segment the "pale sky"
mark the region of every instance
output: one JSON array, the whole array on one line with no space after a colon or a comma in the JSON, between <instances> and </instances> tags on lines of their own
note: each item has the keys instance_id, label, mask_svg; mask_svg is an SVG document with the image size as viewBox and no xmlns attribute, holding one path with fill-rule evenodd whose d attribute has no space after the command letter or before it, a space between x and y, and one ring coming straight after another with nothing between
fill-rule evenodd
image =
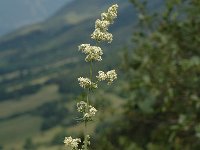
<instances>
[{"instance_id":1,"label":"pale sky","mask_svg":"<svg viewBox=\"0 0 200 150\"><path fill-rule=\"evenodd\" d=\"M52 15L68 2L72 0L0 0L0 36L7 33L12 31L22 26L38 22L43 20L47 18Z\"/></svg>"}]
</instances>

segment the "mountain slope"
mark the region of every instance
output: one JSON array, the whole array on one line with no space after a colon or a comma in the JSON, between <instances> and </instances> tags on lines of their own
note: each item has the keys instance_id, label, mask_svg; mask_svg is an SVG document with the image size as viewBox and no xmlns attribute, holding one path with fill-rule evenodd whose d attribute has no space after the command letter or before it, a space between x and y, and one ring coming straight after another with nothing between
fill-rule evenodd
<instances>
[{"instance_id":1,"label":"mountain slope","mask_svg":"<svg viewBox=\"0 0 200 150\"><path fill-rule=\"evenodd\" d=\"M94 30L94 20L100 16L100 10L105 10L105 8L109 6L107 0L98 1L90 0L86 0L92 5L87 8L81 6L88 2L83 2L79 0L68 5L59 12L55 16L40 24L37 24L18 31L0 40L0 51L1 61L0 65L2 69L1 68L1 73L5 73L17 70L30 69L30 67L37 66L41 64L47 64L58 59L74 56L78 44L89 41L89 37L90 33ZM118 34L122 28L130 29L134 21L130 19L125 15L133 14L130 6L127 1L122 1L124 2L119 2L121 7L120 12L119 18L116 24L112 29L114 32L114 34ZM69 19L74 18L75 14L84 19L76 19L76 23ZM94 13L90 8L93 8L97 11ZM7 67L7 66L12 64L12 67ZM126 41L126 37L122 40ZM65 14L63 10L66 10ZM40 59L44 57L46 59Z\"/></svg>"}]
</instances>

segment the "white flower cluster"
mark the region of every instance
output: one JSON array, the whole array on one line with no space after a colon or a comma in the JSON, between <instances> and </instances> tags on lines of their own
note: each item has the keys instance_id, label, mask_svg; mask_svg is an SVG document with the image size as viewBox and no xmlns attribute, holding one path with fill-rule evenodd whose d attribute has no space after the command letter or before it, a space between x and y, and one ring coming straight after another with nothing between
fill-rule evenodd
<instances>
[{"instance_id":1,"label":"white flower cluster","mask_svg":"<svg viewBox=\"0 0 200 150\"><path fill-rule=\"evenodd\" d=\"M85 114L85 116L89 116L86 118L89 118L94 117L97 111L96 108L95 108L91 106L89 106L89 112ZM86 115L86 114L87 114L88 115Z\"/></svg>"},{"instance_id":2,"label":"white flower cluster","mask_svg":"<svg viewBox=\"0 0 200 150\"><path fill-rule=\"evenodd\" d=\"M116 78L117 80L117 75L115 71L116 70L112 70L110 71L109 71L105 74L107 74L108 84L111 84Z\"/></svg>"},{"instance_id":3,"label":"white flower cluster","mask_svg":"<svg viewBox=\"0 0 200 150\"><path fill-rule=\"evenodd\" d=\"M103 21L99 19L97 19L95 23L95 29L99 28L100 29L104 31L107 31L110 24L110 22L106 20L103 20Z\"/></svg>"},{"instance_id":4,"label":"white flower cluster","mask_svg":"<svg viewBox=\"0 0 200 150\"><path fill-rule=\"evenodd\" d=\"M87 104L86 102L82 101L81 101L77 103L77 111L80 112L86 112Z\"/></svg>"},{"instance_id":5,"label":"white flower cluster","mask_svg":"<svg viewBox=\"0 0 200 150\"><path fill-rule=\"evenodd\" d=\"M97 84L93 82L90 82L92 81L88 78L80 77L78 78L79 84L82 88L96 89L97 88Z\"/></svg>"},{"instance_id":6,"label":"white flower cluster","mask_svg":"<svg viewBox=\"0 0 200 150\"><path fill-rule=\"evenodd\" d=\"M110 22L112 25L114 21L114 19L118 18L117 17L117 13L118 5L116 4L114 5L112 5L112 6L108 8L108 12L104 13L101 14L101 18L102 20L106 20Z\"/></svg>"},{"instance_id":7,"label":"white flower cluster","mask_svg":"<svg viewBox=\"0 0 200 150\"><path fill-rule=\"evenodd\" d=\"M83 144L82 149L79 150L88 150L88 148L87 148L90 144L90 136L88 135L86 135L86 137L84 141L83 140Z\"/></svg>"},{"instance_id":8,"label":"white flower cluster","mask_svg":"<svg viewBox=\"0 0 200 150\"><path fill-rule=\"evenodd\" d=\"M96 76L99 81L103 81L106 80L107 81L109 85L113 83L112 82L116 79L117 79L117 75L115 71L116 70L112 70L108 71L107 73L105 73L102 71L97 72L100 74L97 76Z\"/></svg>"},{"instance_id":9,"label":"white flower cluster","mask_svg":"<svg viewBox=\"0 0 200 150\"><path fill-rule=\"evenodd\" d=\"M77 103L77 108L78 112L84 113L83 114L83 119L88 120L92 120L92 117L94 117L97 111L93 106L89 105L87 105L87 103L83 101L79 101L81 102Z\"/></svg>"},{"instance_id":10,"label":"white flower cluster","mask_svg":"<svg viewBox=\"0 0 200 150\"><path fill-rule=\"evenodd\" d=\"M110 33L106 31L107 32L103 32L98 28L96 29L94 29L96 30L92 33L91 38L96 40L97 41L108 41L108 43L111 43L113 39L113 35Z\"/></svg>"},{"instance_id":11,"label":"white flower cluster","mask_svg":"<svg viewBox=\"0 0 200 150\"><path fill-rule=\"evenodd\" d=\"M113 39L113 37L111 33L107 32L109 25L113 23L115 18L117 18L117 11L118 5L116 4L114 5L112 5L108 10L108 11L101 14L101 20L99 19L96 20L95 25L95 29L93 33L91 34L91 38L95 40L100 42L101 41L108 41L108 43L111 43Z\"/></svg>"},{"instance_id":12,"label":"white flower cluster","mask_svg":"<svg viewBox=\"0 0 200 150\"><path fill-rule=\"evenodd\" d=\"M103 55L103 53L101 48L96 46L92 46L89 44L81 44L78 48L85 54L87 55L85 59L86 62L95 61L100 61L102 60L101 55Z\"/></svg>"},{"instance_id":13,"label":"white flower cluster","mask_svg":"<svg viewBox=\"0 0 200 150\"><path fill-rule=\"evenodd\" d=\"M96 76L99 81L103 81L107 79L107 74L102 71L99 71L98 74L100 75Z\"/></svg>"},{"instance_id":14,"label":"white flower cluster","mask_svg":"<svg viewBox=\"0 0 200 150\"><path fill-rule=\"evenodd\" d=\"M71 136L69 137L65 137L64 142L66 147L67 146L68 147L72 150L78 150L78 145L81 141L81 139L79 138L75 138L74 140Z\"/></svg>"}]
</instances>

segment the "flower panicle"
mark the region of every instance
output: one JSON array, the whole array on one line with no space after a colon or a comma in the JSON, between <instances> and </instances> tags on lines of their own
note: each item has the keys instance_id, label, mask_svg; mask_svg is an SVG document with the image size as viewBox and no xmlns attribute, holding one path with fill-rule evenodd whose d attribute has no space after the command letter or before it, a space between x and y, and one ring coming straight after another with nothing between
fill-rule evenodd
<instances>
[{"instance_id":1,"label":"flower panicle","mask_svg":"<svg viewBox=\"0 0 200 150\"><path fill-rule=\"evenodd\" d=\"M77 103L77 111L83 113L83 120L90 120L91 121L95 115L97 111L97 109L96 108L92 106L87 104L86 102L82 101L81 101Z\"/></svg>"},{"instance_id":2,"label":"flower panicle","mask_svg":"<svg viewBox=\"0 0 200 150\"><path fill-rule=\"evenodd\" d=\"M116 4L108 8L107 12L103 12L101 15L101 20L99 19L96 20L95 25L95 29L93 33L91 34L91 38L99 42L104 41L108 41L106 42L111 43L113 39L113 35L111 33L107 32L108 29L110 25L114 23L114 19L118 18L117 17L117 13L118 5Z\"/></svg>"},{"instance_id":3,"label":"flower panicle","mask_svg":"<svg viewBox=\"0 0 200 150\"><path fill-rule=\"evenodd\" d=\"M107 72L99 71L97 76L96 77L95 82L92 78L92 62L97 61L102 61L102 58L103 52L100 46L93 46L89 44L82 44L78 46L79 51L80 51L86 55L85 60L86 62L90 62L91 63L90 70L90 78L84 77L79 77L78 80L80 86L84 89L88 90L87 95L87 100L85 101L81 101L77 103L77 111L82 114L82 118L79 119L84 122L85 126L84 139L82 142L80 138L79 138L65 137L64 142L66 147L70 148L70 150L88 150L88 148L90 144L90 137L87 133L87 123L88 121L92 121L96 115L97 111L97 109L91 105L90 106L89 99L89 94L93 89L97 89L98 87L97 83L101 81L107 81L108 85L112 84L115 79L117 79L117 75L114 69ZM111 43L113 39L113 35L112 34L108 32L109 26L114 23L114 19L118 18L117 17L117 13L118 5L116 4L109 7L107 11L102 13L101 15L101 19L97 19L95 22L95 29L91 35L91 39L95 40L99 43L100 42L106 42Z\"/></svg>"},{"instance_id":4,"label":"flower panicle","mask_svg":"<svg viewBox=\"0 0 200 150\"><path fill-rule=\"evenodd\" d=\"M64 142L66 147L68 147L72 150L79 150L78 147L78 146L81 141L81 139L79 138L75 138L74 140L71 136L69 137L65 137Z\"/></svg>"},{"instance_id":5,"label":"flower panicle","mask_svg":"<svg viewBox=\"0 0 200 150\"><path fill-rule=\"evenodd\" d=\"M83 52L83 53L87 55L85 59L86 62L99 61L103 60L102 59L101 57L103 54L103 52L101 48L97 46L92 46L89 44L82 44L78 47L79 49L79 50Z\"/></svg>"},{"instance_id":6,"label":"flower panicle","mask_svg":"<svg viewBox=\"0 0 200 150\"><path fill-rule=\"evenodd\" d=\"M97 88L97 84L91 81L89 78L80 77L78 78L79 84L82 88L95 89Z\"/></svg>"},{"instance_id":7,"label":"flower panicle","mask_svg":"<svg viewBox=\"0 0 200 150\"><path fill-rule=\"evenodd\" d=\"M95 77L99 80L97 81L105 81L106 80L108 85L112 84L115 79L117 79L117 75L115 71L116 70L111 70L107 72L106 73L102 71L97 72L99 73L99 75Z\"/></svg>"}]
</instances>

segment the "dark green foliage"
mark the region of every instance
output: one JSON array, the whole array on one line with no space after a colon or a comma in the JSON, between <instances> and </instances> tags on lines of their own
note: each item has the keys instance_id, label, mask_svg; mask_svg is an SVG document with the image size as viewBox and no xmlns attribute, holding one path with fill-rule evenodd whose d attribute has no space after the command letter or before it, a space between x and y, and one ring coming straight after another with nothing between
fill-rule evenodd
<instances>
[{"instance_id":1,"label":"dark green foliage","mask_svg":"<svg viewBox=\"0 0 200 150\"><path fill-rule=\"evenodd\" d=\"M66 94L77 94L81 92L81 88L78 88L80 87L76 84L73 83L78 83L77 80L78 79L71 79L68 77L69 78L58 80L57 82L59 86L59 92L64 94L68 93ZM70 77L75 77L73 76L72 76Z\"/></svg>"},{"instance_id":2,"label":"dark green foliage","mask_svg":"<svg viewBox=\"0 0 200 150\"><path fill-rule=\"evenodd\" d=\"M41 128L41 130L46 130L51 128L55 126L60 124L69 113L69 112L65 106L62 105L64 104L57 102L50 102L52 103L48 103L43 105L37 109L34 113L36 115L42 116L44 120L43 121Z\"/></svg>"},{"instance_id":3,"label":"dark green foliage","mask_svg":"<svg viewBox=\"0 0 200 150\"><path fill-rule=\"evenodd\" d=\"M17 98L27 95L34 94L38 91L39 91L42 86L43 85L37 84L35 85L27 85L20 89L14 90L16 91L8 92L4 89L5 88L0 89L0 101L4 101L4 100Z\"/></svg>"},{"instance_id":4,"label":"dark green foliage","mask_svg":"<svg viewBox=\"0 0 200 150\"><path fill-rule=\"evenodd\" d=\"M134 134L129 137L133 138L137 135L142 135L143 140L137 141L138 138L133 141L144 147L151 143L154 145L162 146L163 149L196 149L200 148L199 138L197 136L198 132L195 129L199 126L200 110L199 112L200 98L199 100L200 95L199 91L200 87L200 53L199 49L200 45L199 39L200 31L200 13L192 13L188 9L196 10L200 7L194 3L198 1L193 1L189 4L182 1L172 1L167 3L167 7L162 18L152 20L146 24L143 24L147 30L135 33L133 53L127 57L125 65L129 76L129 87L127 92L130 98L126 107L126 117L129 123L128 129ZM157 24L155 29L150 28L157 20ZM148 15L142 14L147 16L148 19Z\"/></svg>"},{"instance_id":5,"label":"dark green foliage","mask_svg":"<svg viewBox=\"0 0 200 150\"><path fill-rule=\"evenodd\" d=\"M27 138L23 147L24 149L25 150L36 150L36 146L33 144L32 139L28 138Z\"/></svg>"},{"instance_id":6,"label":"dark green foliage","mask_svg":"<svg viewBox=\"0 0 200 150\"><path fill-rule=\"evenodd\" d=\"M62 131L62 132L57 133L53 138L51 142L52 145L63 145L63 142L67 134L67 133Z\"/></svg>"},{"instance_id":7,"label":"dark green foliage","mask_svg":"<svg viewBox=\"0 0 200 150\"><path fill-rule=\"evenodd\" d=\"M139 1L133 0L139 12L140 20L139 25L136 29L133 38L134 47L124 54L124 60L123 67L127 77L127 86L124 92L129 99L125 107L124 115L120 121L116 121L103 137L107 139L111 145L118 149L128 150L129 149L167 150L196 150L200 149L200 67L200 8L200 2L197 0L173 0L167 1L165 10L157 14L149 13L146 8L147 1ZM138 148L130 148L131 145Z\"/></svg>"}]
</instances>

